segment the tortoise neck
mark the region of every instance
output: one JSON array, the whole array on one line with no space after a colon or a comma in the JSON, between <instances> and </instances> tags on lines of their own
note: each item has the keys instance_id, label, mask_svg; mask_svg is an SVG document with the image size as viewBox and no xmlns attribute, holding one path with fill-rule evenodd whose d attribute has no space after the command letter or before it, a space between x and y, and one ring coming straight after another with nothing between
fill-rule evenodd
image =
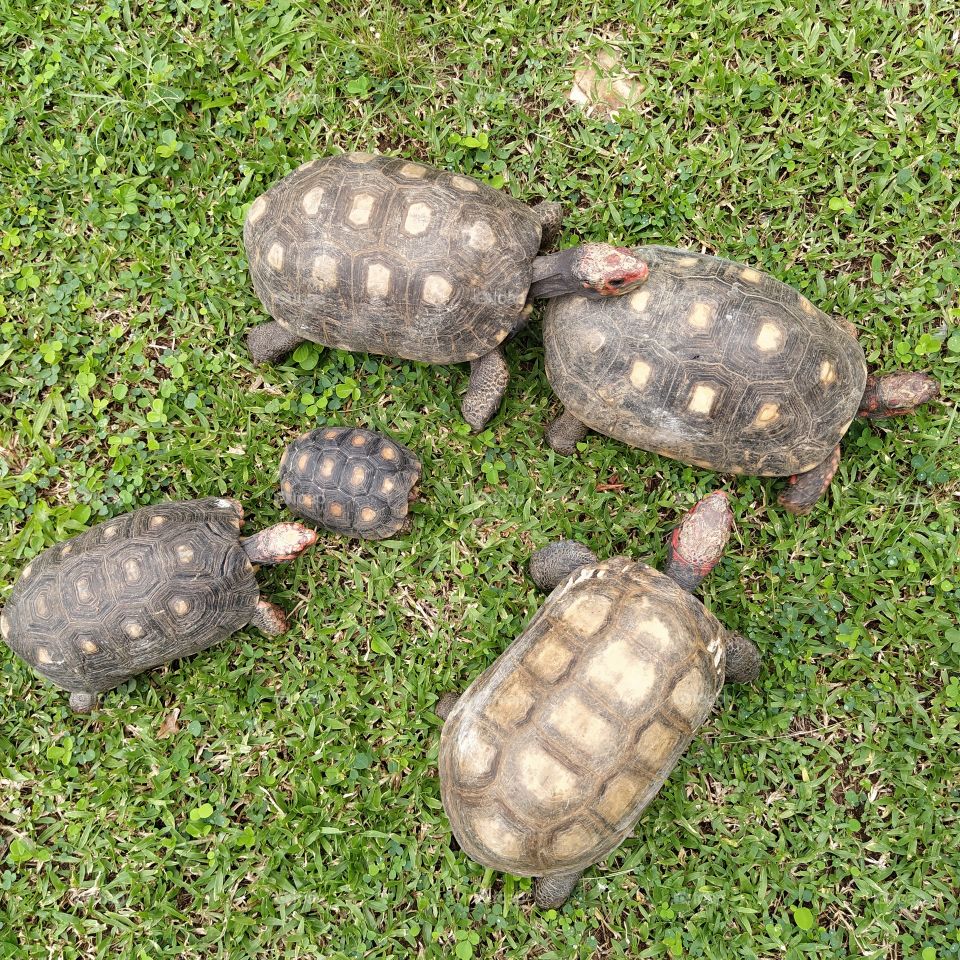
<instances>
[{"instance_id":1,"label":"tortoise neck","mask_svg":"<svg viewBox=\"0 0 960 960\"><path fill-rule=\"evenodd\" d=\"M583 292L583 288L574 271L581 255L581 247L573 247L551 254L539 255L534 259L532 267L532 279L529 296L533 298L553 298L572 293Z\"/></svg>"}]
</instances>

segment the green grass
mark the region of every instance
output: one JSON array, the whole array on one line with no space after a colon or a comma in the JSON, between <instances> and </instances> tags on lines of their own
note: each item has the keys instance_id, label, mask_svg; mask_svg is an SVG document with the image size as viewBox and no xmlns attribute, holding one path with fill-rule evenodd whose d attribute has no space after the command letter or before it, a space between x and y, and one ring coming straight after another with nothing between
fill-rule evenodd
<instances>
[{"instance_id":1,"label":"green grass","mask_svg":"<svg viewBox=\"0 0 960 960\"><path fill-rule=\"evenodd\" d=\"M158 499L232 493L245 502L252 530L284 516L274 493L279 455L288 438L321 421L385 428L422 455L426 478L408 538L371 545L324 539L312 555L262 575L264 594L292 611L294 628L278 642L247 631L202 654L123 685L92 720L70 716L65 698L2 649L0 664L0 958L78 958L735 957L960 957L960 732L958 333L960 117L956 6L948 2L536 2L449 5L266 3L0 1L0 517L3 596L29 556L103 518ZM778 482L717 477L592 435L578 461L555 458L542 439L552 409L537 321L508 348L514 380L503 412L481 436L471 436L457 414L467 372L312 349L276 368L254 368L242 343L245 329L264 318L248 279L240 232L245 206L268 185L312 155L357 147L395 153L483 177L524 199L558 198L568 206L565 243L577 238L698 247L763 267L856 325L873 368L930 368L944 384L944 401L908 420L853 425L830 496L807 518L794 519L774 505ZM620 552L661 561L663 535L681 511L723 481L732 489L739 526L728 556L703 590L708 605L762 648L765 669L756 685L723 691L718 709L629 839L558 913L533 910L529 881L489 874L451 849L436 778L437 696L469 682L515 637L540 601L523 572L532 548L573 533L605 557ZM565 104L576 59L619 31L622 53L647 88L643 110L611 124ZM177 709L179 731L161 739L161 724Z\"/></svg>"}]
</instances>

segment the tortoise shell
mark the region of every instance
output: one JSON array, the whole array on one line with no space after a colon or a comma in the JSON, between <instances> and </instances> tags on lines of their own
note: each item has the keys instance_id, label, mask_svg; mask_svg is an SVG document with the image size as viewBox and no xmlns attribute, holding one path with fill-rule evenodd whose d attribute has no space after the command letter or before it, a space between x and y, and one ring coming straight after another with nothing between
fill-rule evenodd
<instances>
[{"instance_id":1,"label":"tortoise shell","mask_svg":"<svg viewBox=\"0 0 960 960\"><path fill-rule=\"evenodd\" d=\"M595 431L657 453L718 471L778 477L802 472L826 460L856 415L866 381L866 361L850 325L826 315L791 287L752 268L710 256L651 245L632 250L649 263L650 275L644 287L627 297L592 300L570 295L547 302L544 333L547 378L568 412Z\"/></svg>"},{"instance_id":2,"label":"tortoise shell","mask_svg":"<svg viewBox=\"0 0 960 960\"><path fill-rule=\"evenodd\" d=\"M436 363L470 361L490 352L518 325L531 282L532 262L541 244L541 220L524 204L471 178L397 158L354 153L310 161L275 184L249 207L244 226L244 240L255 291L272 318L298 336L331 347Z\"/></svg>"},{"instance_id":3,"label":"tortoise shell","mask_svg":"<svg viewBox=\"0 0 960 960\"><path fill-rule=\"evenodd\" d=\"M456 839L469 856L488 867L518 875L534 876L579 870L601 859L627 836L711 710L724 677L724 627L692 596L654 568L618 557L577 570L553 591L525 630L484 674L461 696L443 726L439 758L442 799Z\"/></svg>"},{"instance_id":4,"label":"tortoise shell","mask_svg":"<svg viewBox=\"0 0 960 960\"><path fill-rule=\"evenodd\" d=\"M292 512L334 532L371 539L382 539L397 533L405 526L411 494L421 475L421 463L409 449L387 437L361 428L326 427L313 430L295 439L286 449L281 460L280 475L281 490L286 504Z\"/></svg>"},{"instance_id":5,"label":"tortoise shell","mask_svg":"<svg viewBox=\"0 0 960 960\"><path fill-rule=\"evenodd\" d=\"M96 525L81 535L46 549L24 568L0 617L3 638L14 651L41 674L68 691L86 693L104 692L145 670L204 649L251 622L260 594L251 563L238 543L243 510L234 500L210 498L148 506Z\"/></svg>"}]
</instances>

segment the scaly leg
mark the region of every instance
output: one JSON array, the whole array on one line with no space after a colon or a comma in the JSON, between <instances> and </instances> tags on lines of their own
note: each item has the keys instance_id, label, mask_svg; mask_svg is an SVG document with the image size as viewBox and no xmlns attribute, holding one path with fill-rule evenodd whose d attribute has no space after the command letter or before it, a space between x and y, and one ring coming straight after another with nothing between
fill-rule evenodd
<instances>
[{"instance_id":1,"label":"scaly leg","mask_svg":"<svg viewBox=\"0 0 960 960\"><path fill-rule=\"evenodd\" d=\"M76 713L85 714L92 712L96 708L98 701L98 695L94 693L76 692L72 692L69 699L69 705L71 710Z\"/></svg>"},{"instance_id":2,"label":"scaly leg","mask_svg":"<svg viewBox=\"0 0 960 960\"><path fill-rule=\"evenodd\" d=\"M801 515L809 513L817 501L827 490L838 468L840 457L840 449L839 444L823 462L807 472L790 477L789 482L790 486L779 497L779 504L793 514Z\"/></svg>"},{"instance_id":3,"label":"scaly leg","mask_svg":"<svg viewBox=\"0 0 960 960\"><path fill-rule=\"evenodd\" d=\"M546 546L535 552L530 559L529 570L531 578L540 589L546 592L551 591L572 573L586 565L597 562L597 557L588 547L574 540L565 539Z\"/></svg>"},{"instance_id":4,"label":"scaly leg","mask_svg":"<svg viewBox=\"0 0 960 960\"><path fill-rule=\"evenodd\" d=\"M478 431L483 428L500 407L509 382L509 370L502 349L498 346L484 356L471 362L471 373L468 388L462 402L462 415L473 430Z\"/></svg>"},{"instance_id":5,"label":"scaly leg","mask_svg":"<svg viewBox=\"0 0 960 960\"><path fill-rule=\"evenodd\" d=\"M760 655L758 649L750 640L738 633L728 632L724 638L725 654L725 671L724 682L745 683L751 682L759 676L760 668Z\"/></svg>"},{"instance_id":6,"label":"scaly leg","mask_svg":"<svg viewBox=\"0 0 960 960\"><path fill-rule=\"evenodd\" d=\"M304 338L297 336L275 321L271 321L259 325L251 329L246 336L248 348L256 363L270 363L279 361L301 344L305 342Z\"/></svg>"},{"instance_id":7,"label":"scaly leg","mask_svg":"<svg viewBox=\"0 0 960 960\"><path fill-rule=\"evenodd\" d=\"M569 898L579 882L582 875L582 870L570 873L562 873L536 878L534 882L534 895L537 906L548 909L561 907Z\"/></svg>"},{"instance_id":8,"label":"scaly leg","mask_svg":"<svg viewBox=\"0 0 960 960\"><path fill-rule=\"evenodd\" d=\"M285 612L279 606L260 599L257 604L250 624L258 629L267 636L275 636L285 633L289 627Z\"/></svg>"},{"instance_id":9,"label":"scaly leg","mask_svg":"<svg viewBox=\"0 0 960 960\"><path fill-rule=\"evenodd\" d=\"M575 446L587 436L588 429L584 424L571 414L564 410L550 425L547 430L547 442L553 450L563 455L573 455L577 452Z\"/></svg>"}]
</instances>

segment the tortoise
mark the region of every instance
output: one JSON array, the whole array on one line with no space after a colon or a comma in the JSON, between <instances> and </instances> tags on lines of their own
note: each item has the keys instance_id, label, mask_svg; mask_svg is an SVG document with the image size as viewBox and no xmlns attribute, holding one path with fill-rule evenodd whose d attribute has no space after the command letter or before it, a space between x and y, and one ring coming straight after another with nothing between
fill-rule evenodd
<instances>
[{"instance_id":1,"label":"tortoise","mask_svg":"<svg viewBox=\"0 0 960 960\"><path fill-rule=\"evenodd\" d=\"M759 654L751 641L728 630L691 594L722 555L733 520L725 493L717 492L699 501L672 533L664 573L621 555L602 562L584 545L567 539L541 549L531 558L530 573L537 585L553 592L517 639L461 696L444 696L436 710L445 719L439 753L441 796L458 847L487 868L534 878L535 901L542 907L558 907L570 896L583 870L601 860L627 837L711 711L724 681L749 682L759 675Z\"/></svg>"},{"instance_id":2,"label":"tortoise","mask_svg":"<svg viewBox=\"0 0 960 960\"><path fill-rule=\"evenodd\" d=\"M291 512L336 533L368 539L384 539L408 527L408 505L416 496L416 488L421 475L421 463L409 449L387 437L367 429L330 426L315 429L298 437L288 445L280 462L280 484L284 499Z\"/></svg>"},{"instance_id":3,"label":"tortoise","mask_svg":"<svg viewBox=\"0 0 960 960\"><path fill-rule=\"evenodd\" d=\"M650 267L647 282L624 299L599 304L573 294L550 301L545 312L544 335L547 378L565 409L547 430L548 443L556 452L572 455L589 428L637 447L720 472L791 477L779 503L794 513L807 513L828 487L839 463L839 443L856 416L878 418L910 413L939 393L936 381L923 372L870 375L853 325L823 313L791 287L753 268L716 257L659 246L633 248L633 253Z\"/></svg>"},{"instance_id":4,"label":"tortoise","mask_svg":"<svg viewBox=\"0 0 960 960\"><path fill-rule=\"evenodd\" d=\"M625 293L642 281L645 270L627 251L604 244L590 244L540 256L537 252L560 232L560 204L545 201L532 208L472 178L402 159L359 152L311 160L279 181L251 204L244 222L244 240L254 289L273 320L252 329L246 341L256 362L276 361L305 340L340 349L386 355L435 364L471 363L470 383L462 405L465 420L478 430L494 415L506 390L509 375L501 344L528 321L531 297L552 297L577 289L597 298Z\"/></svg>"},{"instance_id":5,"label":"tortoise","mask_svg":"<svg viewBox=\"0 0 960 960\"><path fill-rule=\"evenodd\" d=\"M250 623L271 636L288 629L282 609L260 598L255 568L292 559L316 541L316 533L297 523L279 523L248 538L239 537L244 508L233 498L206 498L147 506L95 525L82 534L45 550L24 567L0 616L1 635L14 652L47 679L70 692L69 705L76 712L87 713L97 706L98 695L151 668L201 651Z\"/></svg>"}]
</instances>

